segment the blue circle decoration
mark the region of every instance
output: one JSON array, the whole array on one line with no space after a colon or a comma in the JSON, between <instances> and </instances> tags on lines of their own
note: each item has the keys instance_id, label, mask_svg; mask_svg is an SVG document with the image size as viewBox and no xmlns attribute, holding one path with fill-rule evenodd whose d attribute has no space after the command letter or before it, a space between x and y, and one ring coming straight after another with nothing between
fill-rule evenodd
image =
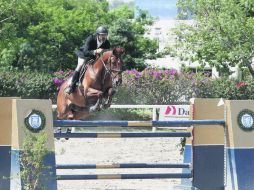
<instances>
[{"instance_id":1,"label":"blue circle decoration","mask_svg":"<svg viewBox=\"0 0 254 190\"><path fill-rule=\"evenodd\" d=\"M238 124L241 128L242 129L246 131L250 131L254 129L254 112L248 109L245 109L243 110L239 113L237 118Z\"/></svg>"},{"instance_id":2,"label":"blue circle decoration","mask_svg":"<svg viewBox=\"0 0 254 190\"><path fill-rule=\"evenodd\" d=\"M32 110L25 119L24 122L26 127L31 131L36 133L44 129L45 128L46 120L45 116L41 111L37 110Z\"/></svg>"}]
</instances>

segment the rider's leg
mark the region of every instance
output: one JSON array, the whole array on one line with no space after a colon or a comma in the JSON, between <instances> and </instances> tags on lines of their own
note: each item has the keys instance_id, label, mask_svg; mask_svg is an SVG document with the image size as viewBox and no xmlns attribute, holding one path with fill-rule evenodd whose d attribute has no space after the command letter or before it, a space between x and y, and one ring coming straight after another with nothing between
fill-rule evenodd
<instances>
[{"instance_id":1,"label":"rider's leg","mask_svg":"<svg viewBox=\"0 0 254 190\"><path fill-rule=\"evenodd\" d=\"M74 92L76 87L76 84L78 81L81 68L84 62L84 59L80 58L78 58L78 64L76 68L72 77L70 85L66 88L65 92L68 94L70 94Z\"/></svg>"}]
</instances>

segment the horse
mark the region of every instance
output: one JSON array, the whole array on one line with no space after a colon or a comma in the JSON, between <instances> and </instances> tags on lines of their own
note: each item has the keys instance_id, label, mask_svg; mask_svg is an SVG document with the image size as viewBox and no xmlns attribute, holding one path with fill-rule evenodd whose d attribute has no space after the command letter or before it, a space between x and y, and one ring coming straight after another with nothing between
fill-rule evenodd
<instances>
[{"instance_id":1,"label":"horse","mask_svg":"<svg viewBox=\"0 0 254 190\"><path fill-rule=\"evenodd\" d=\"M87 118L92 112L98 111L102 109L106 109L111 106L112 98L116 91L113 89L113 85L120 85L122 82L121 74L123 70L122 54L124 53L124 49L119 47L112 49L108 50L104 50L96 59L93 64L87 64L86 68L83 75L80 79L81 84L76 88L74 92L69 95L64 92L65 88L70 84L70 78L61 85L57 98L57 118L59 119L78 120Z\"/></svg>"}]
</instances>

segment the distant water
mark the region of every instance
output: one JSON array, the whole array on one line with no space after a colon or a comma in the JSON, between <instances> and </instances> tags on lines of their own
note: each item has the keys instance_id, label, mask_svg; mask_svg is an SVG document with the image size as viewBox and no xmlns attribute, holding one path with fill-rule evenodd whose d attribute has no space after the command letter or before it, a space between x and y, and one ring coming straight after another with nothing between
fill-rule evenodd
<instances>
[{"instance_id":1,"label":"distant water","mask_svg":"<svg viewBox=\"0 0 254 190\"><path fill-rule=\"evenodd\" d=\"M136 6L143 10L147 10L151 16L156 17L157 17L160 19L175 19L177 16L177 9L176 4L177 0L135 0L135 6Z\"/></svg>"}]
</instances>

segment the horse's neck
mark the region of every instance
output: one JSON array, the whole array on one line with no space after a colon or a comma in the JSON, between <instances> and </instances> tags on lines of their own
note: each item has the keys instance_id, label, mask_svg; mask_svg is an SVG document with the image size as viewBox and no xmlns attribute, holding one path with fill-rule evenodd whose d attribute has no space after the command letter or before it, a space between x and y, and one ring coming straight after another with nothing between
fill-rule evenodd
<instances>
[{"instance_id":1,"label":"horse's neck","mask_svg":"<svg viewBox=\"0 0 254 190\"><path fill-rule=\"evenodd\" d=\"M98 73L104 72L102 71L106 68L104 67L105 61L102 59L104 58L99 57L101 58L98 58L94 65L93 64L94 69L96 72L96 73L100 74ZM103 63L104 61L104 65Z\"/></svg>"},{"instance_id":2,"label":"horse's neck","mask_svg":"<svg viewBox=\"0 0 254 190\"><path fill-rule=\"evenodd\" d=\"M100 57L97 59L93 65L91 65L91 67L96 78L101 78L99 77L103 75L104 72L105 74L106 68L105 69L107 62L107 56L105 54L104 56ZM103 57L105 56L106 56L106 57Z\"/></svg>"},{"instance_id":3,"label":"horse's neck","mask_svg":"<svg viewBox=\"0 0 254 190\"><path fill-rule=\"evenodd\" d=\"M108 62L109 52L104 53L100 58L98 58L94 65L95 69L96 67L97 72L101 72L100 73L105 71L105 70L107 66L105 65L109 63L106 62Z\"/></svg>"}]
</instances>

